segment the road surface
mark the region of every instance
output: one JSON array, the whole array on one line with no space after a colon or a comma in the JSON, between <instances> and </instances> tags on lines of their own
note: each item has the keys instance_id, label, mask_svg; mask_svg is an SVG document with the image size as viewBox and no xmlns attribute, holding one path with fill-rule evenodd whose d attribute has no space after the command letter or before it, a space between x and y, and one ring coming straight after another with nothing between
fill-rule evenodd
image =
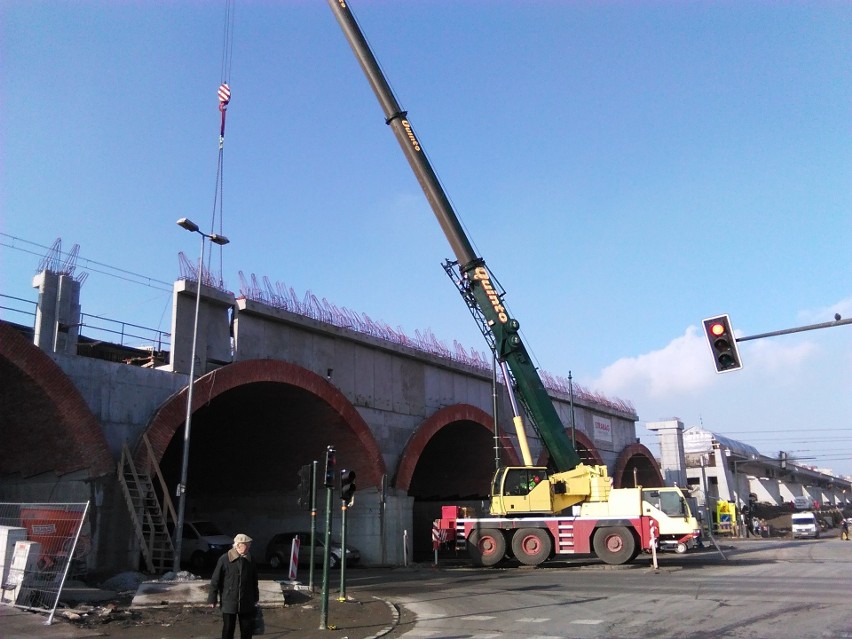
<instances>
[{"instance_id":1,"label":"road surface","mask_svg":"<svg viewBox=\"0 0 852 639\"><path fill-rule=\"evenodd\" d=\"M537 568L515 567L488 569L442 567L395 571L379 576L370 571L351 573L353 587L361 582L410 613L391 636L409 639L493 639L521 637L528 639L641 639L718 639L852 639L852 541L844 542L835 536L815 540L752 539L720 542L725 559L715 549L688 555L661 554L657 571L651 567L650 558L641 557L628 567L609 567L591 559L556 562Z\"/></svg>"}]
</instances>

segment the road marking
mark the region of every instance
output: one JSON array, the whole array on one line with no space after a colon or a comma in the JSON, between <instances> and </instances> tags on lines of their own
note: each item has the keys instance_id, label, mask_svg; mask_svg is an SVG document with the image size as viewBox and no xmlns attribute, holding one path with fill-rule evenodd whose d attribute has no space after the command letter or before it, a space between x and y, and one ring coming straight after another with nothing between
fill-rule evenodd
<instances>
[{"instance_id":1,"label":"road marking","mask_svg":"<svg viewBox=\"0 0 852 639\"><path fill-rule=\"evenodd\" d=\"M516 621L527 623L544 623L550 621L550 618L520 618Z\"/></svg>"},{"instance_id":2,"label":"road marking","mask_svg":"<svg viewBox=\"0 0 852 639\"><path fill-rule=\"evenodd\" d=\"M463 617L462 616L462 620L467 621L489 621L495 619L496 617L492 615L471 615Z\"/></svg>"},{"instance_id":3,"label":"road marking","mask_svg":"<svg viewBox=\"0 0 852 639\"><path fill-rule=\"evenodd\" d=\"M417 617L417 621L426 621L442 619L446 618L448 615L445 613L435 613L421 612L414 610Z\"/></svg>"},{"instance_id":4,"label":"road marking","mask_svg":"<svg viewBox=\"0 0 852 639\"><path fill-rule=\"evenodd\" d=\"M570 621L570 623L582 625L597 625L605 622L601 619L580 619L578 620L574 620Z\"/></svg>"}]
</instances>

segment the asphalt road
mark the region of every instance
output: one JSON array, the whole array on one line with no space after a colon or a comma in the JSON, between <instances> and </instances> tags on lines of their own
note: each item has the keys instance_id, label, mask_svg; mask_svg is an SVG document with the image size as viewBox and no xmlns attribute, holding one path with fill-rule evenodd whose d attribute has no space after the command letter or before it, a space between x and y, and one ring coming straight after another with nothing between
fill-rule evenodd
<instances>
[{"instance_id":1,"label":"asphalt road","mask_svg":"<svg viewBox=\"0 0 852 639\"><path fill-rule=\"evenodd\" d=\"M441 639L498 639L502 637L523 637L529 639L625 639L653 637L657 639L741 639L852 639L852 543L834 537L817 540L745 540L720 542L725 558L714 550L683 556L661 554L656 571L643 556L628 567L608 567L594 561L555 562L538 568L515 567L490 569L440 567L378 572L351 570L348 581L352 587L366 587L415 615L392 632L393 637Z\"/></svg>"},{"instance_id":2,"label":"asphalt road","mask_svg":"<svg viewBox=\"0 0 852 639\"><path fill-rule=\"evenodd\" d=\"M725 556L713 550L687 555L661 554L658 569L652 569L649 557L641 557L627 567L610 567L590 558L550 563L535 568L516 566L474 570L445 560L437 568L425 563L398 569L356 568L347 571L347 591L357 601L390 603L399 610L395 624L376 619L346 620L347 610L334 610L336 629L306 634L304 628L317 629L318 613L298 605L271 612L267 636L368 637L377 622L385 639L557 639L720 639L852 639L852 541L843 542L835 535L818 540L755 539L720 542ZM142 619L149 624L124 630L119 622L111 623L106 634L103 627L81 628L68 623L45 626L41 616L28 613L0 619L0 637L38 637L62 639L102 636L205 638L218 632L218 618L180 620L189 613L180 606L160 612L168 619ZM302 613L311 619L309 626L290 624L292 615L281 621L272 612ZM329 586L336 596L340 573L333 570Z\"/></svg>"}]
</instances>

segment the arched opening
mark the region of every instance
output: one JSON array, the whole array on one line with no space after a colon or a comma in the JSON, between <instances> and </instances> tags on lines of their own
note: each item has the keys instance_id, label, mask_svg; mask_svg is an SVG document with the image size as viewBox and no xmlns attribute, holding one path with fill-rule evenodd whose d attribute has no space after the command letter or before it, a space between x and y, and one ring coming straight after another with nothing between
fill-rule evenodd
<instances>
[{"instance_id":1,"label":"arched opening","mask_svg":"<svg viewBox=\"0 0 852 639\"><path fill-rule=\"evenodd\" d=\"M96 418L71 380L51 358L10 326L0 323L0 408L3 442L0 446L0 474L17 475L23 478L45 475L52 478L49 482L38 482L52 492L60 476L74 474L80 479L87 480L115 473L115 463L106 439ZM51 492L52 497L63 493ZM47 499L46 494L37 499Z\"/></svg>"},{"instance_id":2,"label":"arched opening","mask_svg":"<svg viewBox=\"0 0 852 639\"><path fill-rule=\"evenodd\" d=\"M624 488L640 486L647 487L664 487L664 482L658 466L651 453L643 444L632 444L623 450L619 456L613 476L613 485L617 488Z\"/></svg>"},{"instance_id":3,"label":"arched opening","mask_svg":"<svg viewBox=\"0 0 852 639\"><path fill-rule=\"evenodd\" d=\"M394 484L414 498L413 525L413 542L415 557L423 557L431 551L431 522L440 516L442 505L463 505L480 511L487 508L490 485L496 468L495 457L495 443L491 416L480 409L469 405L456 405L439 410L422 424L406 446ZM498 452L501 465L518 465L517 455L508 437L500 436Z\"/></svg>"},{"instance_id":4,"label":"arched opening","mask_svg":"<svg viewBox=\"0 0 852 639\"><path fill-rule=\"evenodd\" d=\"M588 465L605 465L593 441L584 433L578 431L573 434L573 444L579 456L581 463ZM551 462L547 450L542 450L539 459L538 464L542 466L547 466L550 471L555 473L556 469ZM572 437L569 432L569 437Z\"/></svg>"},{"instance_id":5,"label":"arched opening","mask_svg":"<svg viewBox=\"0 0 852 639\"><path fill-rule=\"evenodd\" d=\"M325 379L301 367L279 361L257 360L230 364L195 381L187 476L186 521L201 519L214 521L227 534L249 531L261 556L268 540L276 533L310 529L310 512L298 505L300 467L318 461L319 507L324 505L322 486L326 446L335 446L338 472L345 468L356 472L359 490L379 487L385 467L379 448L367 424L341 393ZM176 486L180 478L183 457L186 388L162 406L147 430L168 486ZM140 446L135 457L145 455Z\"/></svg>"}]
</instances>

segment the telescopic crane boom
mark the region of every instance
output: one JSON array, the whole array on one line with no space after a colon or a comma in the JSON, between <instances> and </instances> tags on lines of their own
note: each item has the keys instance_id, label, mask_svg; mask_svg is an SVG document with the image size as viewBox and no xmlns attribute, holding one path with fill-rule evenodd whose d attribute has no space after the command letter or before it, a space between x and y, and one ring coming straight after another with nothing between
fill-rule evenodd
<instances>
[{"instance_id":1,"label":"telescopic crane boom","mask_svg":"<svg viewBox=\"0 0 852 639\"><path fill-rule=\"evenodd\" d=\"M331 8L382 107L386 121L396 137L456 257L463 296L470 305L475 304L486 326L483 331L494 349L511 394L510 378L506 370L506 364L515 380L517 392L527 407L535 427L557 471L569 471L580 465L579 457L561 422L549 396L519 334L519 322L510 316L503 300L503 293L490 273L483 259L476 255L443 188L440 183L405 112L401 109L348 5L348 0L328 0ZM525 466L532 466L521 417L513 399L515 421Z\"/></svg>"},{"instance_id":2,"label":"telescopic crane boom","mask_svg":"<svg viewBox=\"0 0 852 639\"><path fill-rule=\"evenodd\" d=\"M384 114L421 186L455 254L459 275L451 274L500 363L512 403L524 467L503 467L496 470L492 483L489 516L470 516L465 508L454 505L441 507L441 516L432 527L448 535L457 550L466 548L474 565L493 566L510 554L526 565L537 565L555 555L594 554L609 564L621 564L632 560L640 551L652 549L659 543L683 552L696 543L700 531L679 488L613 488L605 466L582 465L518 333L519 323L510 317L503 301L504 295L489 272L483 259L475 254L406 114L397 102L345 0L328 1L382 107ZM513 394L512 375L518 395L525 406L558 472L551 474L547 468L533 466L520 413ZM454 267L449 262L444 265L449 275Z\"/></svg>"}]
</instances>

